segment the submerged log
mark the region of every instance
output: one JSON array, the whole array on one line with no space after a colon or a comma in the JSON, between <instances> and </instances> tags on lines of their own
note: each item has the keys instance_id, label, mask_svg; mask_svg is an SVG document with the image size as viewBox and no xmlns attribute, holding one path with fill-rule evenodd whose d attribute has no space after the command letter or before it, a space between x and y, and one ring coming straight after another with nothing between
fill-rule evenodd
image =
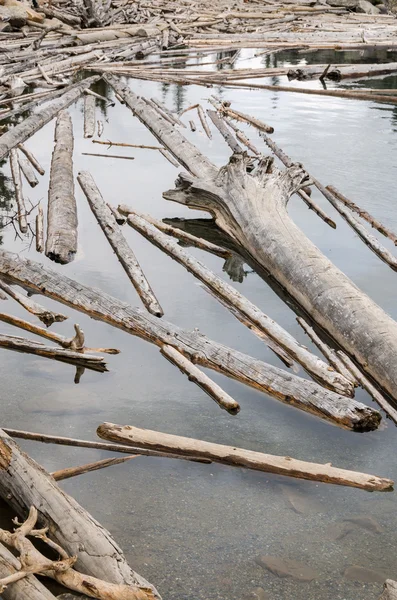
<instances>
[{"instance_id":1,"label":"submerged log","mask_svg":"<svg viewBox=\"0 0 397 600\"><path fill-rule=\"evenodd\" d=\"M127 222L154 244L182 265L191 273L208 287L227 304L231 304L239 312L289 354L292 359L298 362L317 380L330 389L349 396L353 396L353 388L350 381L332 368L302 345L290 334L228 283L224 281L182 248L173 240L169 238L142 217L135 214L131 209ZM127 212L126 208L122 206L122 212Z\"/></svg>"},{"instance_id":2,"label":"submerged log","mask_svg":"<svg viewBox=\"0 0 397 600\"><path fill-rule=\"evenodd\" d=\"M78 99L84 91L85 88L100 79L100 75L96 75L82 81L63 94L62 96L40 111L32 115L14 127L10 129L0 137L0 160L6 156L12 148L22 143L55 117L61 110L66 108Z\"/></svg>"},{"instance_id":3,"label":"submerged log","mask_svg":"<svg viewBox=\"0 0 397 600\"><path fill-rule=\"evenodd\" d=\"M35 506L38 511L40 525L49 528L48 536L63 548L71 556L77 556L76 568L86 574L103 579L111 583L132 585L152 589L156 598L161 598L149 583L130 568L122 552L108 531L104 528L83 508L71 497L61 490L53 478L32 459L21 450L14 440L0 430L0 495L20 517L25 518L31 506Z\"/></svg>"},{"instance_id":4,"label":"submerged log","mask_svg":"<svg viewBox=\"0 0 397 600\"><path fill-rule=\"evenodd\" d=\"M78 181L99 224L130 280L134 286L143 303L149 312L157 317L161 317L164 313L132 250L128 244L121 231L112 212L105 202L90 173L86 171L81 171L78 176Z\"/></svg>"},{"instance_id":5,"label":"submerged log","mask_svg":"<svg viewBox=\"0 0 397 600\"><path fill-rule=\"evenodd\" d=\"M33 261L28 261L4 250L0 250L0 274L6 275L12 281L57 300L89 315L160 346L166 344L171 345L195 363L212 369L266 392L280 400L322 417L347 428L360 431L377 428L380 421L380 413L352 399L344 397L323 388L314 382L305 380L211 340L199 332L190 332L179 328L173 324L156 318L96 289L85 286L57 273Z\"/></svg>"},{"instance_id":6,"label":"submerged log","mask_svg":"<svg viewBox=\"0 0 397 600\"><path fill-rule=\"evenodd\" d=\"M122 426L109 423L104 423L98 427L97 433L100 438L124 443L133 446L163 451L167 450L176 454L187 454L203 458L208 458L215 462L299 478L346 486L355 487L371 491L385 491L392 490L394 482L388 479L333 467L329 464L324 465L297 460L290 457L282 457L209 442L130 426Z\"/></svg>"},{"instance_id":7,"label":"submerged log","mask_svg":"<svg viewBox=\"0 0 397 600\"><path fill-rule=\"evenodd\" d=\"M67 317L60 313L56 313L39 305L30 298L17 291L0 279L0 289L10 296L32 314L38 317L47 327L51 326L55 322L61 322L67 319Z\"/></svg>"}]
</instances>

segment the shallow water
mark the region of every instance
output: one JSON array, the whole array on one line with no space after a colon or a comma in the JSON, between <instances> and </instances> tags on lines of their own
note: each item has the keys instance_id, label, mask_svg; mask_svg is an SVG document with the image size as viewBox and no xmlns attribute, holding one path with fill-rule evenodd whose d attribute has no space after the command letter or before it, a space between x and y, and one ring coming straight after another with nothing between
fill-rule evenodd
<instances>
[{"instance_id":1,"label":"shallow water","mask_svg":"<svg viewBox=\"0 0 397 600\"><path fill-rule=\"evenodd\" d=\"M173 460L141 457L125 464L73 479L60 484L114 534L134 568L156 585L166 600L241 600L259 585L272 600L376 600L382 591L381 579L397 577L396 494L370 494L363 491L300 481L216 465L203 465ZM0 350L3 426L94 440L96 427L104 421L133 425L316 462L322 462L397 479L395 426L385 420L381 430L363 435L341 430L243 385L212 373L212 377L240 402L242 410L236 418L227 414L160 356L157 347L40 297L42 305L55 306L70 318L52 329L69 336L76 321L84 328L88 345L121 348L121 355L107 357L110 372L102 375L87 370L78 386L73 383L74 367L36 357ZM257 90L223 90L217 87L214 92L232 101L235 108L257 116L275 127L274 139L293 160L298 160L326 185L331 183L390 227L397 231L395 196L397 133L397 112L394 106L369 102ZM280 360L212 298L183 269L126 226L123 230L166 312L164 318L184 328L198 328L211 337L284 369ZM106 146L95 145L82 137L82 101L70 109L75 129L75 171L90 169L105 199L112 204L126 203L158 218L204 216L162 199L162 192L172 187L178 171L155 151L112 147L109 153L135 156L134 162L85 156L81 152L107 152ZM371 252L314 189L313 197L338 224L334 232L294 196L288 208L295 221L329 258L396 319L397 275ZM61 268L29 248L29 240L16 240L11 227L2 231L4 246L137 306L140 301L92 215L86 200L76 182L79 217L79 252L74 262ZM294 313L259 276L246 267L244 282L233 284L298 339L317 352L296 322ZM98 117L106 121L102 139L152 145L154 139L125 106L116 105L101 115L98 102ZM175 111L206 100L214 90L194 86L184 87L131 80L131 88L138 93L159 98ZM23 447L49 471L104 458L105 452L20 442ZM24 188L26 198L46 203L54 126L51 122L26 143L47 170L36 189ZM262 554L298 560L314 568L318 574L310 584L275 576L254 562ZM195 116L198 132L183 131L217 166L227 163L230 151L216 131L208 141ZM378 583L354 582L343 576L347 567L355 565L380 571ZM344 519L372 515L379 525L374 532L358 525L339 539L335 539ZM302 61L325 63L333 58L328 55L296 54L277 55L277 65ZM191 248L191 252L226 280L222 259ZM10 299L0 309L28 319L27 313ZM263 59L247 60L255 51L243 52L237 66L266 64ZM366 81L372 87L396 87L393 77ZM264 148L254 129L245 129L258 148ZM373 406L371 398L358 389L356 399ZM352 62L352 56L338 53L335 62ZM2 323L1 332L25 335ZM295 84L319 87L317 82ZM100 93L112 94L101 84ZM10 174L6 163L2 172Z\"/></svg>"}]
</instances>

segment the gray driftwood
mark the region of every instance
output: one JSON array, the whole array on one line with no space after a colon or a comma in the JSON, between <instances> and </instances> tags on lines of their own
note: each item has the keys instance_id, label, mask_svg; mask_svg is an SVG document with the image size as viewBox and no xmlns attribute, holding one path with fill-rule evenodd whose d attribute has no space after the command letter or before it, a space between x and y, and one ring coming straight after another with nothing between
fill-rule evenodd
<instances>
[{"instance_id":1,"label":"gray driftwood","mask_svg":"<svg viewBox=\"0 0 397 600\"><path fill-rule=\"evenodd\" d=\"M0 289L11 297L27 310L27 311L36 316L48 327L55 322L61 322L67 319L67 317L60 313L56 313L43 307L18 291L13 288L0 279Z\"/></svg>"},{"instance_id":2,"label":"gray driftwood","mask_svg":"<svg viewBox=\"0 0 397 600\"><path fill-rule=\"evenodd\" d=\"M397 600L397 582L396 582L392 580L386 580L383 592L379 599L380 600Z\"/></svg>"},{"instance_id":3,"label":"gray driftwood","mask_svg":"<svg viewBox=\"0 0 397 600\"><path fill-rule=\"evenodd\" d=\"M95 105L96 107L95 98L91 95L85 94L84 99L84 138L92 138L95 134L95 127L96 123L95 116Z\"/></svg>"},{"instance_id":4,"label":"gray driftwood","mask_svg":"<svg viewBox=\"0 0 397 600\"><path fill-rule=\"evenodd\" d=\"M61 111L58 116L55 131L55 146L52 158L48 200L46 254L51 260L64 264L71 262L77 250L77 209L74 191L73 162L73 130L71 117L68 111Z\"/></svg>"},{"instance_id":5,"label":"gray driftwood","mask_svg":"<svg viewBox=\"0 0 397 600\"><path fill-rule=\"evenodd\" d=\"M266 392L280 400L327 419L344 427L360 431L377 428L380 421L380 415L378 411L371 409L353 399L347 398L325 389L314 382L305 380L214 341L197 331L191 332L179 328L173 324L156 318L115 298L95 289L76 282L33 261L28 261L10 252L0 249L0 274L6 276L12 281L64 303L99 320L104 321L129 333L140 337L161 347L165 344L173 346L195 363L212 369Z\"/></svg>"}]
</instances>

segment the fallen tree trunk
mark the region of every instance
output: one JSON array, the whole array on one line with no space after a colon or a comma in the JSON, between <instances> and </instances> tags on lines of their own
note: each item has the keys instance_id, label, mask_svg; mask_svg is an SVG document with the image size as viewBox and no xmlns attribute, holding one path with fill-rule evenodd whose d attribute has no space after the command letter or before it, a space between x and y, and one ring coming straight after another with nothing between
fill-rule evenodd
<instances>
[{"instance_id":1,"label":"fallen tree trunk","mask_svg":"<svg viewBox=\"0 0 397 600\"><path fill-rule=\"evenodd\" d=\"M55 131L55 146L52 158L48 199L46 254L50 259L65 265L72 261L77 251L77 209L74 191L73 162L73 129L70 114L66 111L61 111L58 116Z\"/></svg>"},{"instance_id":2,"label":"fallen tree trunk","mask_svg":"<svg viewBox=\"0 0 397 600\"><path fill-rule=\"evenodd\" d=\"M14 127L10 129L0 137L0 160L6 156L12 148L22 143L55 117L61 110L66 108L78 99L87 87L100 79L100 75L96 75L82 81L49 105L40 111L32 115Z\"/></svg>"},{"instance_id":3,"label":"fallen tree trunk","mask_svg":"<svg viewBox=\"0 0 397 600\"><path fill-rule=\"evenodd\" d=\"M352 471L345 470L333 467L329 464L323 465L298 460L288 457L281 457L224 445L138 428L131 426L122 426L109 423L104 423L98 427L97 433L100 438L124 443L132 446L163 451L167 450L176 454L186 454L203 458L208 458L215 462L299 478L346 486L355 487L371 491L386 491L394 488L391 480Z\"/></svg>"},{"instance_id":4,"label":"fallen tree trunk","mask_svg":"<svg viewBox=\"0 0 397 600\"><path fill-rule=\"evenodd\" d=\"M162 347L165 343L174 347L195 363L205 366L266 392L280 400L327 419L344 427L360 431L377 428L380 421L380 414L353 399L347 398L325 389L314 382L305 380L211 340L199 332L190 332L148 314L98 290L83 285L61 275L33 261L28 261L4 250L0 250L0 274L6 275L9 279L70 306L95 318L101 320Z\"/></svg>"},{"instance_id":5,"label":"fallen tree trunk","mask_svg":"<svg viewBox=\"0 0 397 600\"><path fill-rule=\"evenodd\" d=\"M227 166L219 170L211 163L178 131L171 127L130 90L123 86L116 77L108 75L104 77L139 118L154 134L195 177L184 175L179 179L177 189L164 194L165 198L211 213L219 227L244 249L245 253L272 276L328 334L332 336L346 352L354 356L357 362L393 397L397 399L397 371L394 366L397 355L397 323L351 282L349 278L332 264L292 221L287 212L289 197L308 183L308 177L298 163L281 172L267 160L262 161L255 174L247 174L244 156L235 154Z\"/></svg>"},{"instance_id":6,"label":"fallen tree trunk","mask_svg":"<svg viewBox=\"0 0 397 600\"><path fill-rule=\"evenodd\" d=\"M1 597L5 600L56 600L56 597L46 588L32 575L31 575L6 587L6 589L1 593ZM0 543L0 580L19 571L21 566L20 562L4 545Z\"/></svg>"},{"instance_id":7,"label":"fallen tree trunk","mask_svg":"<svg viewBox=\"0 0 397 600\"><path fill-rule=\"evenodd\" d=\"M90 173L85 171L79 173L78 177L78 181L86 197L92 211L127 275L134 286L143 303L149 312L158 317L163 316L163 311L132 250L128 244L121 231L112 212L107 205L104 200Z\"/></svg>"},{"instance_id":8,"label":"fallen tree trunk","mask_svg":"<svg viewBox=\"0 0 397 600\"><path fill-rule=\"evenodd\" d=\"M108 531L104 528L83 508L75 500L60 489L53 478L31 458L20 450L19 446L0 429L0 495L20 517L24 518L32 505L38 509L40 526L49 527L48 536L61 546L71 556L77 556L76 568L82 572L112 583L133 585L153 589L156 599L160 596L149 583L130 568L122 552Z\"/></svg>"}]
</instances>

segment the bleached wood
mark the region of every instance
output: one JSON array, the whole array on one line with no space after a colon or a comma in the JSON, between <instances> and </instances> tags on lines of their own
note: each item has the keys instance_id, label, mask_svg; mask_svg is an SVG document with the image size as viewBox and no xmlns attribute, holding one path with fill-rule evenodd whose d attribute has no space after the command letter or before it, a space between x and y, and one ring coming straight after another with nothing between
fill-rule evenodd
<instances>
[{"instance_id":1,"label":"bleached wood","mask_svg":"<svg viewBox=\"0 0 397 600\"><path fill-rule=\"evenodd\" d=\"M28 229L27 221L26 216L26 210L22 187L22 183L19 164L18 155L16 149L12 149L10 155L10 165L12 177L14 185L15 193L15 198L17 206L17 215L19 226L21 233L26 233Z\"/></svg>"},{"instance_id":2,"label":"bleached wood","mask_svg":"<svg viewBox=\"0 0 397 600\"><path fill-rule=\"evenodd\" d=\"M28 297L23 295L0 279L0 289L10 296L22 306L30 313L36 316L48 327L55 322L61 322L67 319L67 317L61 313L57 313L43 307Z\"/></svg>"},{"instance_id":3,"label":"bleached wood","mask_svg":"<svg viewBox=\"0 0 397 600\"><path fill-rule=\"evenodd\" d=\"M380 600L397 600L397 582L394 581L389 579L385 583L383 592L379 599Z\"/></svg>"},{"instance_id":4,"label":"bleached wood","mask_svg":"<svg viewBox=\"0 0 397 600\"><path fill-rule=\"evenodd\" d=\"M91 95L85 94L84 99L84 138L92 138L95 134L95 125L96 121L95 114L95 106L96 108L95 98Z\"/></svg>"}]
</instances>

